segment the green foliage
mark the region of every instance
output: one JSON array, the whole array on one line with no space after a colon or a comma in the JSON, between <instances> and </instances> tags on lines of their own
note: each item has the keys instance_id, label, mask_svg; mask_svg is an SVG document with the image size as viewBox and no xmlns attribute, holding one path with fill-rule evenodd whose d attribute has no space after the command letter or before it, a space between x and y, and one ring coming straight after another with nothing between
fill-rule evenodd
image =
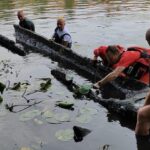
<instances>
[{"instance_id":1,"label":"green foliage","mask_svg":"<svg viewBox=\"0 0 150 150\"><path fill-rule=\"evenodd\" d=\"M80 86L79 87L78 91L81 95L85 95L89 93L91 88L92 88L92 85L84 84Z\"/></svg>"},{"instance_id":2,"label":"green foliage","mask_svg":"<svg viewBox=\"0 0 150 150\"><path fill-rule=\"evenodd\" d=\"M14 83L14 86L10 89L15 90L19 90L21 87L21 82L17 82L19 83Z\"/></svg>"},{"instance_id":3,"label":"green foliage","mask_svg":"<svg viewBox=\"0 0 150 150\"><path fill-rule=\"evenodd\" d=\"M68 109L72 109L72 108L74 104L72 101L68 100L64 100L62 101L58 101L56 104L56 106L58 106L62 108Z\"/></svg>"},{"instance_id":4,"label":"green foliage","mask_svg":"<svg viewBox=\"0 0 150 150\"><path fill-rule=\"evenodd\" d=\"M46 83L41 83L40 86L41 86L40 90L46 92L51 85L51 79L49 79L51 78L47 79Z\"/></svg>"}]
</instances>

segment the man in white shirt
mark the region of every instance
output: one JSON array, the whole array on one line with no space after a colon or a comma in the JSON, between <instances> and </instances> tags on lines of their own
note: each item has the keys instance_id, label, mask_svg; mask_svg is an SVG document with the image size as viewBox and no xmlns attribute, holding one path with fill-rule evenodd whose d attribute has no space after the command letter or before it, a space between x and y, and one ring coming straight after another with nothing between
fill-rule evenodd
<instances>
[{"instance_id":1,"label":"man in white shirt","mask_svg":"<svg viewBox=\"0 0 150 150\"><path fill-rule=\"evenodd\" d=\"M55 29L52 39L56 42L65 46L69 48L71 48L72 44L72 41L71 36L65 27L65 20L63 18L59 18L57 21L57 27Z\"/></svg>"}]
</instances>

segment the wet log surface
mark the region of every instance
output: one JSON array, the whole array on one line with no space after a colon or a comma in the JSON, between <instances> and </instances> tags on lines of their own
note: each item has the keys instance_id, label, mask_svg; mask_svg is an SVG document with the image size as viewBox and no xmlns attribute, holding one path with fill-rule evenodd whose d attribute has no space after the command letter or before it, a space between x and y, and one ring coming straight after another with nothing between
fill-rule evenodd
<instances>
[{"instance_id":1,"label":"wet log surface","mask_svg":"<svg viewBox=\"0 0 150 150\"><path fill-rule=\"evenodd\" d=\"M138 103L140 101L144 100L144 98L139 99L139 101L136 99L121 100L117 99L109 98L111 99L105 99L101 97L100 98L98 94L97 96L97 91L91 89L88 94L84 95L87 98L102 105L109 110L109 111L114 112L126 118L133 118L131 119L136 120L136 116L138 108L137 106L136 108L136 103ZM77 85L73 80L67 80L66 76L68 75L62 71L55 69L56 70L52 70L51 73L55 78L65 85L68 89L69 90L74 93L74 88L77 88L81 85ZM109 95L109 92L106 93ZM78 96L77 98L79 98Z\"/></svg>"},{"instance_id":2,"label":"wet log surface","mask_svg":"<svg viewBox=\"0 0 150 150\"><path fill-rule=\"evenodd\" d=\"M12 52L21 56L25 56L26 54L24 50L20 47L18 46L20 45L16 45L16 43L12 40L11 40L6 37L2 35L0 35L0 45L6 48Z\"/></svg>"}]
</instances>

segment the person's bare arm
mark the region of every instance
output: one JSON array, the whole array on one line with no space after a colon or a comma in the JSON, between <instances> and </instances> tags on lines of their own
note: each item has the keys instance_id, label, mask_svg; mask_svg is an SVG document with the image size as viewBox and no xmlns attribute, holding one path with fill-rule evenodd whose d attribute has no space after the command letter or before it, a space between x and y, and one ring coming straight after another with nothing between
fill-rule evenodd
<instances>
[{"instance_id":1,"label":"person's bare arm","mask_svg":"<svg viewBox=\"0 0 150 150\"><path fill-rule=\"evenodd\" d=\"M107 83L117 78L122 72L125 68L126 67L117 67L117 68L107 75L102 79L95 84L95 85L100 87L101 86L102 86Z\"/></svg>"},{"instance_id":2,"label":"person's bare arm","mask_svg":"<svg viewBox=\"0 0 150 150\"><path fill-rule=\"evenodd\" d=\"M150 105L150 90L147 96L146 95L144 106L149 105Z\"/></svg>"}]
</instances>

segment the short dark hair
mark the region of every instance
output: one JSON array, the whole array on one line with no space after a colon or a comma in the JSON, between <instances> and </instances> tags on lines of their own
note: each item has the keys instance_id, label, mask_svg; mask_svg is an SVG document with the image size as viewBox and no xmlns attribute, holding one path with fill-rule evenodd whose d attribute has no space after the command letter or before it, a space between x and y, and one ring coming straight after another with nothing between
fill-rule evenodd
<instances>
[{"instance_id":1,"label":"short dark hair","mask_svg":"<svg viewBox=\"0 0 150 150\"><path fill-rule=\"evenodd\" d=\"M113 54L117 54L119 51L116 45L109 45L106 51L106 53L111 52Z\"/></svg>"},{"instance_id":2,"label":"short dark hair","mask_svg":"<svg viewBox=\"0 0 150 150\"><path fill-rule=\"evenodd\" d=\"M150 30L149 28L146 32L146 33L145 37L149 45L150 45Z\"/></svg>"}]
</instances>

